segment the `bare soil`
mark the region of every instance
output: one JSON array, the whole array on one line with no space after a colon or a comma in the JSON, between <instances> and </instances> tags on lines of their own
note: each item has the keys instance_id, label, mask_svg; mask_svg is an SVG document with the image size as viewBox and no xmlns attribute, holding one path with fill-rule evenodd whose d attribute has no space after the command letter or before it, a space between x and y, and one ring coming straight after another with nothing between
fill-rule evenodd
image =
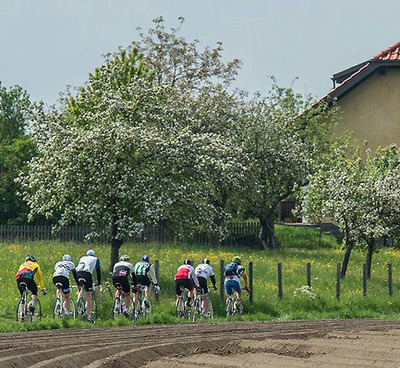
<instances>
[{"instance_id":1,"label":"bare soil","mask_svg":"<svg viewBox=\"0 0 400 368\"><path fill-rule=\"evenodd\" d=\"M95 368L146 367L161 368L186 367L190 368L209 367L303 367L307 368L360 367L400 367L400 321L386 320L317 320L313 321L296 321L276 323L226 323L183 325L154 325L110 328L70 329L58 331L37 331L28 333L0 334L0 367L20 368L25 367L80 367Z\"/></svg>"}]
</instances>

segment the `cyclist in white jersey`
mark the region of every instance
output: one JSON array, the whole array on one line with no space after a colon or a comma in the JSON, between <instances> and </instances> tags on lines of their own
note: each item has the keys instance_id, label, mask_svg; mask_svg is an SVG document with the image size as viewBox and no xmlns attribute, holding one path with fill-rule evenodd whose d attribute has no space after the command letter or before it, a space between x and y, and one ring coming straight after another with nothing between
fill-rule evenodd
<instances>
[{"instance_id":1,"label":"cyclist in white jersey","mask_svg":"<svg viewBox=\"0 0 400 368\"><path fill-rule=\"evenodd\" d=\"M74 278L77 283L77 273L75 268L75 264L73 263L69 254L64 254L61 261L57 262L54 267L53 279L53 283L56 287L56 283L60 283L62 286L61 290L57 288L56 294L58 298L61 291L65 297L64 308L67 315L69 312L70 290L69 273L72 272Z\"/></svg>"},{"instance_id":2,"label":"cyclist in white jersey","mask_svg":"<svg viewBox=\"0 0 400 368\"><path fill-rule=\"evenodd\" d=\"M195 270L195 273L198 279L200 286L200 292L202 296L203 304L203 316L208 317L208 297L207 299L208 289L207 281L209 277L213 285L213 290L217 290L215 275L213 269L210 264L210 259L205 258L202 263L197 266Z\"/></svg>"},{"instance_id":3,"label":"cyclist in white jersey","mask_svg":"<svg viewBox=\"0 0 400 368\"><path fill-rule=\"evenodd\" d=\"M150 257L147 255L143 255L140 262L136 263L134 267L134 286L142 285L145 286L145 298L143 301L148 308L149 304L149 299L151 290L150 286L152 282L158 293L160 289L157 280L154 268L150 262ZM138 294L139 293L135 292L135 304L138 300ZM151 283L149 282L151 278Z\"/></svg>"},{"instance_id":4,"label":"cyclist in white jersey","mask_svg":"<svg viewBox=\"0 0 400 368\"><path fill-rule=\"evenodd\" d=\"M98 285L101 285L101 279L100 260L95 256L95 252L92 250L88 250L86 256L81 257L78 264L76 268L77 274L77 279L84 279L85 281L82 286L79 286L79 288L84 287L86 292L86 309L89 323L94 321L91 318L91 301L93 289L93 285L92 276L94 270L96 269Z\"/></svg>"}]
</instances>

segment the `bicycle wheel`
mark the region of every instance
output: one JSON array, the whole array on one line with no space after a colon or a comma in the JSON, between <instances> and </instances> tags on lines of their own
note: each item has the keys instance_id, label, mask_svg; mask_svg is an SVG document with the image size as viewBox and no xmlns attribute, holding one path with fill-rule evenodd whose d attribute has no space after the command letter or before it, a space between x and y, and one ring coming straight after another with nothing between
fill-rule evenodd
<instances>
[{"instance_id":1,"label":"bicycle wheel","mask_svg":"<svg viewBox=\"0 0 400 368\"><path fill-rule=\"evenodd\" d=\"M54 304L53 311L53 318L59 318L63 316L63 311L62 300L61 302L60 298L57 298Z\"/></svg>"},{"instance_id":2,"label":"bicycle wheel","mask_svg":"<svg viewBox=\"0 0 400 368\"><path fill-rule=\"evenodd\" d=\"M234 314L242 315L243 313L243 305L241 301L237 299L236 299L234 303Z\"/></svg>"},{"instance_id":3,"label":"bicycle wheel","mask_svg":"<svg viewBox=\"0 0 400 368\"><path fill-rule=\"evenodd\" d=\"M38 322L40 321L42 317L42 313L40 301L37 298L36 300L33 304L33 310L28 310L27 314L28 318L31 322Z\"/></svg>"},{"instance_id":4,"label":"bicycle wheel","mask_svg":"<svg viewBox=\"0 0 400 368\"><path fill-rule=\"evenodd\" d=\"M16 321L22 322L25 321L26 317L26 305L25 300L21 298L18 303L16 310Z\"/></svg>"},{"instance_id":5,"label":"bicycle wheel","mask_svg":"<svg viewBox=\"0 0 400 368\"><path fill-rule=\"evenodd\" d=\"M176 316L181 318L185 317L185 309L184 302L182 297L179 297L177 302L176 309Z\"/></svg>"},{"instance_id":6,"label":"bicycle wheel","mask_svg":"<svg viewBox=\"0 0 400 368\"><path fill-rule=\"evenodd\" d=\"M132 300L132 304L131 319L134 323L135 322L137 321L139 316L139 312L137 306L137 302L136 304L134 300Z\"/></svg>"},{"instance_id":7,"label":"bicycle wheel","mask_svg":"<svg viewBox=\"0 0 400 368\"><path fill-rule=\"evenodd\" d=\"M69 303L68 314L65 315L68 316L66 317L75 319L76 317L76 310L74 301L70 297Z\"/></svg>"},{"instance_id":8,"label":"bicycle wheel","mask_svg":"<svg viewBox=\"0 0 400 368\"><path fill-rule=\"evenodd\" d=\"M97 320L99 318L98 313L96 302L96 301L93 297L91 305L92 308L91 309L91 317L93 320Z\"/></svg>"},{"instance_id":9,"label":"bicycle wheel","mask_svg":"<svg viewBox=\"0 0 400 368\"><path fill-rule=\"evenodd\" d=\"M84 319L86 311L85 302L83 298L81 297L79 298L78 298L76 306L76 313L78 317Z\"/></svg>"},{"instance_id":10,"label":"bicycle wheel","mask_svg":"<svg viewBox=\"0 0 400 368\"><path fill-rule=\"evenodd\" d=\"M213 316L213 306L211 301L207 296L208 300L208 318L211 318L212 320Z\"/></svg>"},{"instance_id":11,"label":"bicycle wheel","mask_svg":"<svg viewBox=\"0 0 400 368\"><path fill-rule=\"evenodd\" d=\"M144 318L148 318L150 316L151 312L151 303L149 299L147 304L143 301L141 305L142 307L142 313L141 313Z\"/></svg>"},{"instance_id":12,"label":"bicycle wheel","mask_svg":"<svg viewBox=\"0 0 400 368\"><path fill-rule=\"evenodd\" d=\"M226 305L226 313L228 317L233 315L234 309L233 303L233 299L231 295L230 297L228 297Z\"/></svg>"},{"instance_id":13,"label":"bicycle wheel","mask_svg":"<svg viewBox=\"0 0 400 368\"><path fill-rule=\"evenodd\" d=\"M200 316L202 309L202 305L201 307L202 302L202 298L201 295L197 295L194 300L193 305L191 309L191 313L190 318L192 321L192 322L196 322L197 320Z\"/></svg>"},{"instance_id":14,"label":"bicycle wheel","mask_svg":"<svg viewBox=\"0 0 400 368\"><path fill-rule=\"evenodd\" d=\"M122 314L122 307L120 298L116 297L117 298L114 298L112 313L114 319Z\"/></svg>"}]
</instances>

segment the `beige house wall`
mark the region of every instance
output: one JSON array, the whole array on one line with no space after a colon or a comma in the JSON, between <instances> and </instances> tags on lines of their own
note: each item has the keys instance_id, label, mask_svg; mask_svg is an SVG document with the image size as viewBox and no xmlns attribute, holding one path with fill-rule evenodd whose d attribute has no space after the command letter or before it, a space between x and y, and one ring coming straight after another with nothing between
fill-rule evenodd
<instances>
[{"instance_id":1,"label":"beige house wall","mask_svg":"<svg viewBox=\"0 0 400 368\"><path fill-rule=\"evenodd\" d=\"M395 143L400 146L400 68L386 68L385 74L375 72L346 94L338 99L338 104L340 108L340 119L336 128L336 133L339 134L350 131L354 133L354 137L362 144L366 139L368 142L368 147L374 149L380 146L386 146Z\"/></svg>"}]
</instances>

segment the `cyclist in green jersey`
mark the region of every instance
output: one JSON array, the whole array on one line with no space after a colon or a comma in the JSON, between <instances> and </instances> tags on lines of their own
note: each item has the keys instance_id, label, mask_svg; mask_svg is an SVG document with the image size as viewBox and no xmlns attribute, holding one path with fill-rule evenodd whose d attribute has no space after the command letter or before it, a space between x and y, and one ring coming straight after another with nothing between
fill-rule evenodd
<instances>
[{"instance_id":1,"label":"cyclist in green jersey","mask_svg":"<svg viewBox=\"0 0 400 368\"><path fill-rule=\"evenodd\" d=\"M134 269L134 286L138 286L141 285L145 286L145 297L144 302L146 306L149 306L149 300L151 289L150 285L152 283L158 292L160 288L159 288L154 268L150 263L150 259L148 255L141 256L141 261L135 264ZM135 302L137 303L138 298L138 294L135 292ZM150 280L149 278L150 275ZM151 283L150 281L151 278Z\"/></svg>"}]
</instances>

